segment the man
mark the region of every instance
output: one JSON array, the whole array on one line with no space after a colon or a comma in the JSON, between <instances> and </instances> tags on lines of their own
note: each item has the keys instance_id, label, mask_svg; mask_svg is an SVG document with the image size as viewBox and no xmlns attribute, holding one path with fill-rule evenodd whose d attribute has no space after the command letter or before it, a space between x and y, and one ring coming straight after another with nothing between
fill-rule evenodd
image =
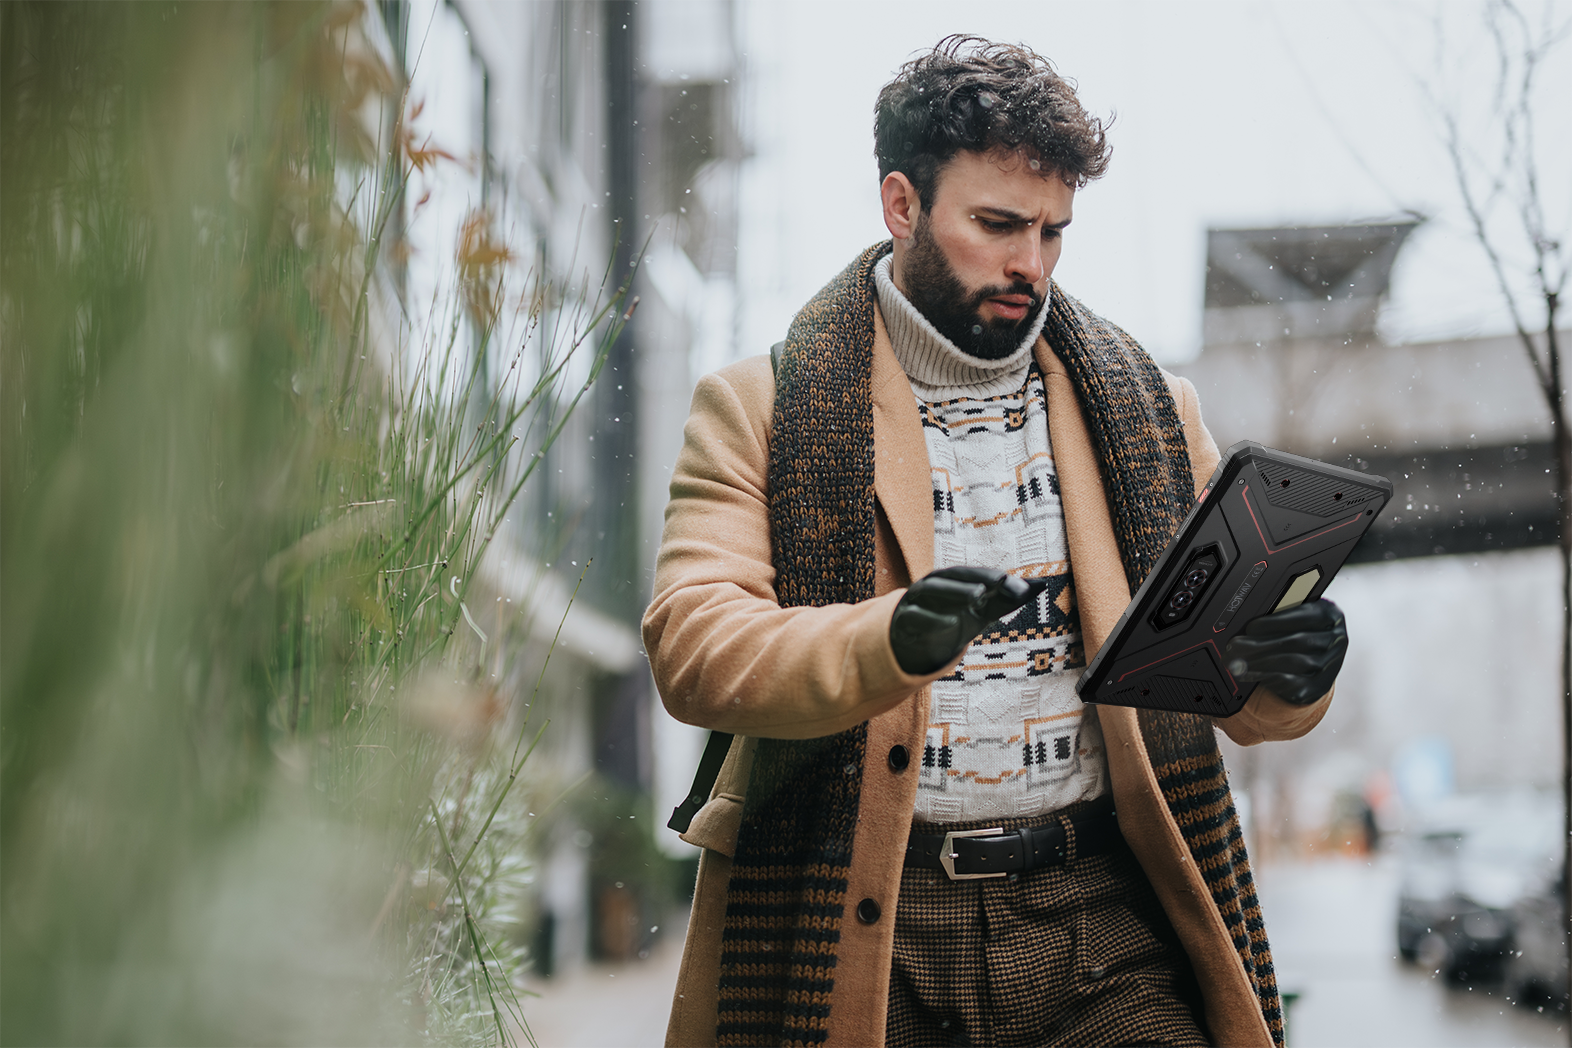
<instances>
[{"instance_id":1,"label":"man","mask_svg":"<svg viewBox=\"0 0 1572 1048\"><path fill-rule=\"evenodd\" d=\"M880 95L875 128L888 242L866 251L799 313L778 352L731 366L699 383L674 480L644 639L663 701L677 719L737 735L709 800L683 837L705 849L667 1041L673 1044L1280 1044L1282 1025L1269 948L1210 719L1080 704L1073 687L1219 460L1188 383L1160 371L1134 342L1050 283L1078 188L1103 173L1109 154L1103 131L1045 59L1026 49L954 36L904 67ZM1325 601L1257 620L1228 654L1238 675L1261 683L1244 710L1216 725L1242 744L1300 736L1322 718L1347 640L1340 613Z\"/></svg>"}]
</instances>

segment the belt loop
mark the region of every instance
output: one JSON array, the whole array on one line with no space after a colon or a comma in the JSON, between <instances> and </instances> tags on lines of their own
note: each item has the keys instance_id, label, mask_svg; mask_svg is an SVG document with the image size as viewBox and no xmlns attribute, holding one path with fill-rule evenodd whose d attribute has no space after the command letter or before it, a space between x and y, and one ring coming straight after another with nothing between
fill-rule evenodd
<instances>
[{"instance_id":1,"label":"belt loop","mask_svg":"<svg viewBox=\"0 0 1572 1048\"><path fill-rule=\"evenodd\" d=\"M1030 872L1037 867L1036 857L1034 845L1034 831L1028 826L1021 826L1015 831L1019 839L1023 852L1023 864L1020 872L1024 874Z\"/></svg>"},{"instance_id":2,"label":"belt loop","mask_svg":"<svg viewBox=\"0 0 1572 1048\"><path fill-rule=\"evenodd\" d=\"M1064 842L1063 849L1065 866L1070 865L1077 859L1076 835L1074 821L1061 813L1058 817L1058 821L1064 833Z\"/></svg>"}]
</instances>

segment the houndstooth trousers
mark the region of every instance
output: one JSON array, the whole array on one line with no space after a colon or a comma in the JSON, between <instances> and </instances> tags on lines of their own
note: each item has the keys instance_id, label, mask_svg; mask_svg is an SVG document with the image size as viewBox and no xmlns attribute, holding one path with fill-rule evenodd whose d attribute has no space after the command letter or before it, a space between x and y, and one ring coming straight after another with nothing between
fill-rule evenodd
<instances>
[{"instance_id":1,"label":"houndstooth trousers","mask_svg":"<svg viewBox=\"0 0 1572 1048\"><path fill-rule=\"evenodd\" d=\"M1071 861L1012 878L954 881L938 870L908 868L903 875L897 911L886 1042L892 1048L950 1045L1121 1045L1205 1046L1208 1042L1200 1021L1200 994L1186 956L1150 884L1127 844L1106 855L1075 858L1072 828L1065 819ZM944 825L913 824L913 832L934 833L1000 824L1010 830L1042 819Z\"/></svg>"}]
</instances>

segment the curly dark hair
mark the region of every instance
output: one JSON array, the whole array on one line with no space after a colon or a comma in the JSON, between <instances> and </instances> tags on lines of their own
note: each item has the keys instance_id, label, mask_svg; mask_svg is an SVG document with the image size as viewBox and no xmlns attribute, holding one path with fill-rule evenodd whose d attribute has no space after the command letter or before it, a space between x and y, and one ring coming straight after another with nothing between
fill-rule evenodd
<instances>
[{"instance_id":1,"label":"curly dark hair","mask_svg":"<svg viewBox=\"0 0 1572 1048\"><path fill-rule=\"evenodd\" d=\"M1058 75L1050 61L1024 46L996 43L974 35L956 34L945 37L930 51L906 63L878 95L875 118L875 148L881 182L891 171L900 171L914 183L924 210L931 209L940 169L960 151L1020 151L1075 189L1104 174L1112 151L1106 140L1106 123L1088 114L1077 99L1074 83Z\"/></svg>"}]
</instances>

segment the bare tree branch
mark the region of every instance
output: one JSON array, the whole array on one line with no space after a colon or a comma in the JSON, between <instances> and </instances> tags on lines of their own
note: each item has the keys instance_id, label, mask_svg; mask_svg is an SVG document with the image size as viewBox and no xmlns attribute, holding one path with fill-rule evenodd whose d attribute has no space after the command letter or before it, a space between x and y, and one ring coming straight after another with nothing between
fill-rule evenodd
<instances>
[{"instance_id":1,"label":"bare tree branch","mask_svg":"<svg viewBox=\"0 0 1572 1048\"><path fill-rule=\"evenodd\" d=\"M1456 114L1447 113L1442 115L1447 134L1446 147L1463 202L1477 240L1486 254L1517 333L1527 353L1537 381L1548 397L1550 392L1548 362L1542 360L1519 307L1517 298L1508 279L1504 263L1488 233L1486 214L1476 197L1463 155Z\"/></svg>"},{"instance_id":2,"label":"bare tree branch","mask_svg":"<svg viewBox=\"0 0 1572 1048\"><path fill-rule=\"evenodd\" d=\"M1572 31L1572 20L1554 28L1547 14L1546 25L1537 33L1520 7L1508 0L1490 6L1486 22L1495 50L1496 65L1491 110L1501 115L1499 159L1490 163L1469 146L1458 111L1426 86L1423 91L1444 128L1444 144L1474 237L1485 253L1519 339L1547 403L1561 400L1553 322L1542 351L1509 275L1509 267L1489 229L1489 217L1503 196L1511 197L1534 261L1532 275L1538 296L1552 313L1570 275L1563 238L1549 236L1534 150L1534 103L1536 78L1546 54ZM1445 50L1438 40L1438 53Z\"/></svg>"},{"instance_id":3,"label":"bare tree branch","mask_svg":"<svg viewBox=\"0 0 1572 1048\"><path fill-rule=\"evenodd\" d=\"M1459 106L1436 106L1444 131L1444 143L1475 238L1486 254L1520 340L1528 356L1549 411L1555 449L1562 607L1561 670L1563 841L1563 871L1572 867L1572 496L1572 442L1564 390L1557 320L1561 294L1567 285L1569 266L1565 236L1552 236L1544 206L1535 137L1537 77L1551 52L1572 32L1572 19L1558 26L1549 10L1536 28L1514 0L1498 0L1489 7L1486 23L1495 46L1496 84L1491 112L1500 136L1499 162L1493 165L1472 157L1465 145ZM1544 344L1542 353L1525 317L1525 306L1511 283L1501 244L1515 236L1487 223L1492 208L1503 193L1512 204L1531 261L1530 276L1543 310ZM1473 171L1481 171L1487 188L1482 194ZM1438 70L1444 52L1438 27ZM1436 94L1427 88L1424 94L1435 104Z\"/></svg>"}]
</instances>

